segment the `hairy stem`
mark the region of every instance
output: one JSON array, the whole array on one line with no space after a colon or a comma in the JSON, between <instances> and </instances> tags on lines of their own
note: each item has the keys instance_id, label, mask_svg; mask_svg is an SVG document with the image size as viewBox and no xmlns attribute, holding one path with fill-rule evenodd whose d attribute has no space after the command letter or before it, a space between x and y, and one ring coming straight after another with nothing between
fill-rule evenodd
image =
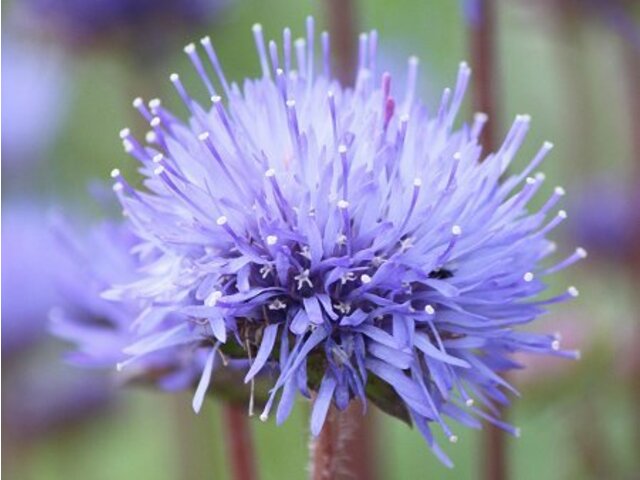
<instances>
[{"instance_id":1,"label":"hairy stem","mask_svg":"<svg viewBox=\"0 0 640 480\"><path fill-rule=\"evenodd\" d=\"M226 403L223 408L223 417L225 429L225 439L228 446L228 456L230 460L232 476L233 480L257 480L258 478L255 462L255 455L247 412L241 407L232 404Z\"/></svg>"},{"instance_id":2,"label":"hairy stem","mask_svg":"<svg viewBox=\"0 0 640 480\"><path fill-rule=\"evenodd\" d=\"M320 435L311 441L311 449L310 476L311 480L344 480L363 479L370 480L378 478L376 458L373 454L374 444L371 419L362 415L362 404L358 401L352 401L348 408L341 412L332 406L329 411Z\"/></svg>"},{"instance_id":3,"label":"hairy stem","mask_svg":"<svg viewBox=\"0 0 640 480\"><path fill-rule=\"evenodd\" d=\"M476 15L470 25L470 45L472 66L475 78L472 94L473 98L474 109L487 114L489 118L480 138L485 154L494 151L497 147L497 127L499 120L499 107L496 94L497 88L497 71L495 41L495 0L477 0ZM487 480L504 480L508 479L506 433L491 424L486 424L483 433L483 457L482 477Z\"/></svg>"}]
</instances>

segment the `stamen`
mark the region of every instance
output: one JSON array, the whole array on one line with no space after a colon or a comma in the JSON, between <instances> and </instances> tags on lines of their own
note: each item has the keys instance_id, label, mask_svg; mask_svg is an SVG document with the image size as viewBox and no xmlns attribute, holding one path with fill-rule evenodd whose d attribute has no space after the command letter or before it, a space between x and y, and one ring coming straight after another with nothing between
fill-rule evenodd
<instances>
[{"instance_id":1,"label":"stamen","mask_svg":"<svg viewBox=\"0 0 640 480\"><path fill-rule=\"evenodd\" d=\"M209 307L215 307L219 299L224 295L221 291L214 291L207 296L204 302L205 305Z\"/></svg>"},{"instance_id":2,"label":"stamen","mask_svg":"<svg viewBox=\"0 0 640 480\"><path fill-rule=\"evenodd\" d=\"M300 274L295 276L294 279L297 283L297 290L301 290L305 284L310 288L313 288L313 284L309 277L310 273L309 269L304 269Z\"/></svg>"},{"instance_id":3,"label":"stamen","mask_svg":"<svg viewBox=\"0 0 640 480\"><path fill-rule=\"evenodd\" d=\"M331 79L330 56L330 37L328 32L324 31L321 34L322 53L323 65L323 74L327 79Z\"/></svg>"},{"instance_id":4,"label":"stamen","mask_svg":"<svg viewBox=\"0 0 640 480\"><path fill-rule=\"evenodd\" d=\"M198 54L194 43L190 43L190 44L184 47L184 51L187 55L199 76L202 81L207 89L209 96L215 95L216 93L214 88L205 70L201 60Z\"/></svg>"},{"instance_id":5,"label":"stamen","mask_svg":"<svg viewBox=\"0 0 640 480\"><path fill-rule=\"evenodd\" d=\"M230 98L230 89L223 70L213 47L210 39L208 36L201 39L200 43L204 48L220 82L222 85L226 96Z\"/></svg>"},{"instance_id":6,"label":"stamen","mask_svg":"<svg viewBox=\"0 0 640 480\"><path fill-rule=\"evenodd\" d=\"M266 53L263 35L262 26L257 23L253 25L252 29L261 66L264 78L270 78L270 70Z\"/></svg>"},{"instance_id":7,"label":"stamen","mask_svg":"<svg viewBox=\"0 0 640 480\"><path fill-rule=\"evenodd\" d=\"M587 252L583 247L578 247L572 255L567 258L556 265L546 270L544 273L546 275L552 274L570 266L578 261L587 257Z\"/></svg>"}]
</instances>

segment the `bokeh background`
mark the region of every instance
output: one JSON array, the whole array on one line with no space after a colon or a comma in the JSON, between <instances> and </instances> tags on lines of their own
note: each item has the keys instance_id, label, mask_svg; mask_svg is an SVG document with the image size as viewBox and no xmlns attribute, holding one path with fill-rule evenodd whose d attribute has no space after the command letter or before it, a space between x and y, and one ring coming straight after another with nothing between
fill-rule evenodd
<instances>
[{"instance_id":1,"label":"bokeh background","mask_svg":"<svg viewBox=\"0 0 640 480\"><path fill-rule=\"evenodd\" d=\"M47 334L47 317L57 295L54 285L57 271L63 269L47 229L51 212L62 211L88 220L110 211L109 173L115 166L131 175L136 165L123 152L118 133L122 127L143 128L131 104L133 97L161 97L166 105L180 105L167 76L177 70L188 87L197 83L182 46L210 34L228 77L237 80L260 73L250 29L254 22L262 22L267 38L279 38L283 26L301 34L306 16L313 13L321 27L329 25L324 0L172 0L116 2L105 0L15 0L2 2L2 326L2 473L9 479L228 479L228 470L219 405L211 400L197 417L191 410L190 394L165 394L138 387L117 388L113 372L80 371L63 363L64 345ZM555 239L566 252L581 244L589 250L589 259L559 274L557 288L578 285L582 296L570 304L557 307L535 327L562 333L564 346L582 350L581 361L525 359L532 367L512 378L524 394L507 415L522 431L522 437L508 440L510 470L514 479L640 478L640 318L638 245L640 241L640 145L640 15L638 2L582 0L498 0L496 7L499 109L498 130L503 135L516 113L532 114L532 131L518 158L522 166L546 139L556 147L544 166L548 194L556 184L566 187L569 219ZM451 0L360 0L355 3L355 20L360 30L379 30L382 63L401 80L408 55L421 57L420 91L426 103L434 106L443 88L454 83L459 61L469 59L468 4ZM378 452L375 459L382 479L479 477L482 434L459 429L459 443L445 446L457 467L451 471L440 465L416 432L393 419L373 414ZM252 420L262 479L298 479L306 477L308 406L300 401L291 420L281 427ZM116 11L114 4L136 4Z\"/></svg>"}]
</instances>

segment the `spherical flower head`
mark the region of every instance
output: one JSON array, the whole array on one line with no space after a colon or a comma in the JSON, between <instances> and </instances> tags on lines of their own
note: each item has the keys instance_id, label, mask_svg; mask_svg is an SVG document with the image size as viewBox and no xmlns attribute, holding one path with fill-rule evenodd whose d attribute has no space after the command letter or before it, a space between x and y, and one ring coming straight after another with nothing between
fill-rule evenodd
<instances>
[{"instance_id":1,"label":"spherical flower head","mask_svg":"<svg viewBox=\"0 0 640 480\"><path fill-rule=\"evenodd\" d=\"M376 62L377 32L361 35L357 80L353 88L345 88L331 78L328 34L321 34L321 68L316 69L314 23L308 18L306 36L292 42L290 29L284 29L282 50L273 42L266 44L259 24L253 30L263 75L240 86L228 82L209 39L200 42L218 80L210 78L194 44L184 48L211 97L211 104L201 105L190 96L175 73L170 78L191 116L186 123L165 109L159 100L133 102L152 127L144 147L127 128L120 133L126 150L141 163L145 189L134 189L116 169L114 189L145 250L155 253L139 282L112 290L111 295L143 297L154 309L169 306L185 317L181 330L155 329L153 351L189 338L194 350L209 352L196 395L198 399L207 391L216 351L251 361L246 383L267 365L279 369L260 419L267 420L278 397L276 422L285 421L298 393L308 397L315 392L310 431L319 434L331 403L344 410L352 399L370 400L388 412L414 423L441 460L450 462L435 442L431 430L435 424L454 442L447 418L475 428L485 418L515 434L517 430L495 418L496 405L508 402L503 390L514 390L499 374L516 366L509 356L518 351L574 357L574 353L562 350L557 337L518 331L518 327L535 319L549 305L578 295L575 287L552 298L543 296L545 277L585 256L581 249L556 265L542 264L555 250L547 235L567 217L564 211L553 210L562 193L558 188L538 211L526 209L545 179L534 172L552 146L546 142L524 171L500 181L529 130L529 116L518 116L499 151L485 155L477 140L487 116L478 114L471 125L453 128L471 72L466 64L461 64L455 89L446 91L433 115L414 98L418 61L410 59L406 87L397 93L389 73L379 73ZM148 351L131 358L132 366Z\"/></svg>"}]
</instances>

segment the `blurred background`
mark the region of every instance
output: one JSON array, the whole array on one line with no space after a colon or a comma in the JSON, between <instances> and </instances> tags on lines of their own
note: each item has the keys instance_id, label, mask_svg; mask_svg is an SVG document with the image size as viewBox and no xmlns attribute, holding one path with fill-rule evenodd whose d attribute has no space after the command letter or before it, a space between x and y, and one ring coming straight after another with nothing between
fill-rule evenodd
<instances>
[{"instance_id":1,"label":"blurred background","mask_svg":"<svg viewBox=\"0 0 640 480\"><path fill-rule=\"evenodd\" d=\"M191 393L167 394L136 387L116 388L112 372L81 371L62 362L67 347L47 334L47 315L56 301L55 279L65 264L58 256L47 226L51 211L64 210L87 220L106 213L110 197L109 172L116 166L131 176L136 165L124 154L118 132L124 127L143 128L131 101L136 97L161 97L166 105L179 105L167 76L177 70L188 87L197 81L181 47L210 34L228 77L235 80L260 74L250 26L262 22L267 38L279 38L285 25L300 35L306 15L313 14L323 29L331 25L326 0L15 0L2 2L2 429L2 473L9 479L216 478L229 479L219 405L211 400L197 417L191 410ZM557 276L558 289L574 283L582 291L579 300L555 308L534 327L563 334L563 346L582 350L580 362L526 358L532 367L511 377L523 393L507 416L522 429L521 439L508 439L509 467L514 479L640 478L640 307L637 292L640 279L640 192L640 3L608 0L499 0L495 4L498 108L496 128L502 138L515 114L529 113L534 121L516 168L526 163L545 139L556 147L544 166L548 194L557 183L568 190L564 202L570 218L555 240L565 252L584 245L590 258ZM469 24L473 22L473 3L448 0L360 0L354 3L353 19L359 30L378 29L382 64L401 79L409 54L421 58L419 88L426 104L434 107L444 87L453 85L459 61L469 59ZM439 464L416 431L391 418L374 414L379 478L478 478L481 434L459 428L459 443L444 445L456 465L451 471ZM300 401L292 418L283 427L252 420L262 480L306 477L308 405ZM467 100L466 120L472 111Z\"/></svg>"}]
</instances>

